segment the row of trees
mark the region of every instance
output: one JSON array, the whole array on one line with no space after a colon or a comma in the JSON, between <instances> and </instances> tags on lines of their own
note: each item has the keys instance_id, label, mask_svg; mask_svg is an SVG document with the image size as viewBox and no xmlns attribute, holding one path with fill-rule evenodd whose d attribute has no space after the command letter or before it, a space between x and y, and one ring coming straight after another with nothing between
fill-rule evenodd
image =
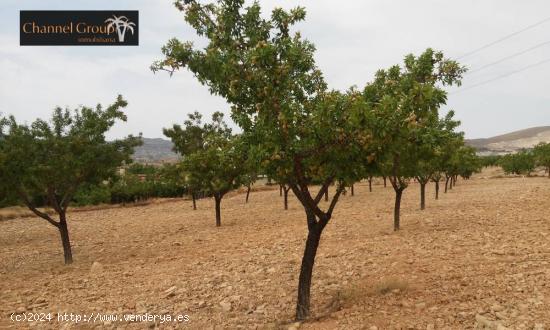
<instances>
[{"instance_id":1,"label":"row of trees","mask_svg":"<svg viewBox=\"0 0 550 330\"><path fill-rule=\"evenodd\" d=\"M216 226L221 226L221 202L224 196L230 191L244 185L248 186L247 202L251 184L255 181L258 166L252 165L247 152L246 142L241 135L235 135L223 119L223 114L217 111L213 114L211 122L203 123L201 114L196 112L189 115L183 126L175 124L172 128L164 129L164 134L173 140L175 151L182 155L182 161L178 166L176 176L181 178L181 182L188 190L193 200L193 208L196 209L195 199L198 194L213 196L215 203Z\"/></svg>"},{"instance_id":2,"label":"row of trees","mask_svg":"<svg viewBox=\"0 0 550 330\"><path fill-rule=\"evenodd\" d=\"M543 167L550 178L550 143L541 143L529 150L521 150L516 153L499 156L496 155L492 156L481 157L483 166L500 166L504 170L505 174L526 175L530 175L538 167Z\"/></svg>"},{"instance_id":3,"label":"row of trees","mask_svg":"<svg viewBox=\"0 0 550 330\"><path fill-rule=\"evenodd\" d=\"M147 200L153 198L172 198L181 197L187 193L187 187L174 179L174 168L177 166L170 164L166 164L160 167L155 166L144 165L137 163L131 165L138 165L129 167L124 173L118 174L99 184L88 183L84 183L77 189L72 198L71 203L77 206L85 206L105 204L120 204L133 203ZM37 192L29 197L35 207L45 207L49 205L49 201L46 194L42 192ZM0 207L6 207L24 204L17 197L12 194L8 195L0 195Z\"/></svg>"},{"instance_id":4,"label":"row of trees","mask_svg":"<svg viewBox=\"0 0 550 330\"><path fill-rule=\"evenodd\" d=\"M263 16L258 2L245 7L243 0L220 0L215 3L203 4L192 0L176 1L177 8L183 12L186 20L207 43L205 48L194 47L193 43L172 39L161 49L165 57L151 66L154 71L165 70L171 73L182 68L190 70L199 81L210 89L211 93L223 97L231 106L232 118L243 132L237 137L227 135L222 143L190 138L200 124L179 126L165 132L172 138L182 156L189 181L197 181L198 185L222 196L225 191L244 181L237 173L245 173L249 164L258 164L260 172L292 191L303 207L308 231L298 284L296 319L301 320L308 317L310 309L310 291L313 268L322 233L331 219L341 194L355 182L378 174L388 178L396 193L394 226L398 230L401 195L414 177L421 183L421 190L431 179L437 183L444 177L451 186L459 175L469 176L479 167L472 149L464 147L462 134L455 132L457 124L451 112L441 120L439 110L447 101L446 86L459 85L465 68L452 60L444 58L443 54L429 49L419 56L407 55L403 65L396 65L377 73L374 81L360 91L353 87L344 92L329 89L314 59L315 46L292 30L293 25L305 19L305 10L299 7L291 10L274 9L269 17ZM323 205L322 200L331 184L336 186L335 193ZM222 173L221 169L209 168L222 163L230 173ZM466 162L473 163L467 169L462 165ZM209 130L204 126L197 135ZM231 158L225 150L231 150Z\"/></svg>"}]
</instances>

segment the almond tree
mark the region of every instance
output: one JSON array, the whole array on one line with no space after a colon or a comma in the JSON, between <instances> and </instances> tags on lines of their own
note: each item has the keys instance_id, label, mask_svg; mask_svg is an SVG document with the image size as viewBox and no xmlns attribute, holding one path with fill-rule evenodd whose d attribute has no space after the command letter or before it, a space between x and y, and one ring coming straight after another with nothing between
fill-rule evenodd
<instances>
[{"instance_id":1,"label":"almond tree","mask_svg":"<svg viewBox=\"0 0 550 330\"><path fill-rule=\"evenodd\" d=\"M203 123L201 114L196 111L188 115L188 119L184 121L183 125L175 124L170 128L163 129L164 135L170 138L173 144L173 151L180 155L183 159L196 152L205 150L207 146L207 140L209 136L222 136L227 140L231 135L231 131L223 120L223 115L220 111L213 114L211 123ZM181 176L185 178L183 181L192 199L193 209L196 210L196 201L197 195L202 189L202 180L194 181L195 177L191 177L182 171ZM178 169L184 169L180 165Z\"/></svg>"},{"instance_id":2,"label":"almond tree","mask_svg":"<svg viewBox=\"0 0 550 330\"><path fill-rule=\"evenodd\" d=\"M245 203L248 203L252 185L257 181L258 176L257 172L247 169L243 172L246 174L243 180L243 185L247 187L247 190L245 199Z\"/></svg>"},{"instance_id":3,"label":"almond tree","mask_svg":"<svg viewBox=\"0 0 550 330\"><path fill-rule=\"evenodd\" d=\"M424 210L426 205L425 188L430 180L435 181L436 199L438 199L439 191L439 182L442 176L441 173L444 167L444 163L446 156L444 151L446 147L456 139L462 137L462 133L458 133L453 130L460 125L460 122L453 120L454 111L449 111L445 117L439 120L435 125L428 127L425 135L425 140L415 148L418 155L415 171L415 176L420 186L420 209Z\"/></svg>"},{"instance_id":4,"label":"almond tree","mask_svg":"<svg viewBox=\"0 0 550 330\"><path fill-rule=\"evenodd\" d=\"M451 157L445 166L445 188L444 192L447 194L448 190L452 190L454 182L454 178L458 175L458 168L459 164L458 153L458 149L454 149L451 154Z\"/></svg>"},{"instance_id":5,"label":"almond tree","mask_svg":"<svg viewBox=\"0 0 550 330\"><path fill-rule=\"evenodd\" d=\"M464 145L464 132L457 132L450 135L442 144L437 159L435 160L437 164L437 170L431 179L435 183L436 195L437 200L439 197L439 185L441 180L445 177L445 187L444 192L447 194L450 174L454 169L458 150ZM460 122L453 122L458 126Z\"/></svg>"},{"instance_id":6,"label":"almond tree","mask_svg":"<svg viewBox=\"0 0 550 330\"><path fill-rule=\"evenodd\" d=\"M441 144L438 149L438 151L434 160L434 171L431 177L431 181L435 183L435 199L439 200L440 182L444 177L449 164L453 158L457 151L464 143L463 132L454 132L450 131L446 138ZM448 182L446 182L445 191L447 193L447 186ZM460 123L456 120L455 124L457 125Z\"/></svg>"},{"instance_id":7,"label":"almond tree","mask_svg":"<svg viewBox=\"0 0 550 330\"><path fill-rule=\"evenodd\" d=\"M394 211L394 230L399 230L400 224L400 208L403 191L407 188L411 179L417 174L416 170L422 153L429 149L433 138L433 127L437 125L439 118L438 111L440 107L446 103L447 95L442 87L460 83L461 76L466 71L457 62L444 58L442 53L429 49L417 57L411 54L405 57L403 68L397 65L387 70L381 70L377 72L374 82L366 86L364 90L364 96L369 106L374 108L376 127L376 136L375 140L386 146L385 154L376 160L385 164L391 164L389 178L396 195Z\"/></svg>"},{"instance_id":8,"label":"almond tree","mask_svg":"<svg viewBox=\"0 0 550 330\"><path fill-rule=\"evenodd\" d=\"M248 203L252 185L258 180L260 171L260 166L257 159L251 159L248 155L248 146L242 137L239 138L241 139L237 145L240 149L241 155L244 163L240 165L242 169L242 185L247 187L246 195L245 199L245 203Z\"/></svg>"},{"instance_id":9,"label":"almond tree","mask_svg":"<svg viewBox=\"0 0 550 330\"><path fill-rule=\"evenodd\" d=\"M284 209L287 210L288 210L288 194L291 187L286 185L287 184L283 184L281 187L282 187L283 195L284 205Z\"/></svg>"},{"instance_id":10,"label":"almond tree","mask_svg":"<svg viewBox=\"0 0 550 330\"><path fill-rule=\"evenodd\" d=\"M373 156L366 158L366 163L364 167L364 173L363 175L365 179L366 177L369 187L369 192L372 192L372 182L374 177L379 176L383 176L381 175L384 169L383 167L383 163L381 162L374 162L374 156Z\"/></svg>"},{"instance_id":11,"label":"almond tree","mask_svg":"<svg viewBox=\"0 0 550 330\"><path fill-rule=\"evenodd\" d=\"M223 120L223 113L217 112L212 115L212 122L200 126L200 117L196 113L189 116L199 119L194 123L186 122L186 130L178 130L175 125L173 130L166 130L180 146L179 150L190 152L183 156L181 167L186 176L186 181L194 192L200 192L214 197L215 205L216 227L221 226L221 201L228 192L239 187L248 180L247 171L247 157L242 138L232 135L232 131ZM187 144L182 142L190 132L198 132L193 134L195 138L190 140L197 144L191 147Z\"/></svg>"},{"instance_id":12,"label":"almond tree","mask_svg":"<svg viewBox=\"0 0 550 330\"><path fill-rule=\"evenodd\" d=\"M30 125L16 123L16 117L0 118L0 179L4 193L14 195L36 215L59 229L63 247L65 264L69 264L73 261L67 221L67 210L77 190L83 185L99 184L115 175L117 168L131 161L130 157L133 153L133 148L141 144L141 139L130 136L122 140L107 141L105 135L117 121L126 121L126 117L121 110L128 103L119 96L115 102L104 110L100 104L95 108L81 107L72 111L56 108L49 122L39 118ZM39 200L43 200L58 214L58 219L40 208Z\"/></svg>"},{"instance_id":13,"label":"almond tree","mask_svg":"<svg viewBox=\"0 0 550 330\"><path fill-rule=\"evenodd\" d=\"M458 149L457 156L458 162L457 171L456 175L461 177L464 179L469 179L473 174L481 171L482 167L482 162L480 158L476 153L476 149L470 146L465 146L465 145Z\"/></svg>"},{"instance_id":14,"label":"almond tree","mask_svg":"<svg viewBox=\"0 0 550 330\"><path fill-rule=\"evenodd\" d=\"M166 58L153 64L152 69L172 72L181 68L187 68L214 94L224 97L232 109L232 117L241 128L250 150L249 154L257 159L265 169L268 177L282 178L281 183L288 185L304 208L308 233L299 277L296 319L302 320L308 317L310 312L310 292L313 267L322 232L331 218L345 185L338 185L335 193L326 205L321 205L322 197L333 182L343 182L346 186L357 180L365 151L371 142L367 130L358 130L357 126L366 121L369 114L357 110L363 108L364 102L358 93L352 90L347 93L328 92L321 73L315 65L313 44L301 38L299 33L291 33L291 26L305 18L305 9L297 8L288 11L278 8L273 10L269 18L262 15L258 2L244 8L244 0L220 0L215 3L200 4L196 1L177 1L176 5L185 15L186 20L200 36L208 40L207 46L201 49L190 43L172 39L161 49ZM322 183L319 189L311 189L315 181Z\"/></svg>"},{"instance_id":15,"label":"almond tree","mask_svg":"<svg viewBox=\"0 0 550 330\"><path fill-rule=\"evenodd\" d=\"M460 176L467 180L471 175L480 171L482 167L482 161L476 154L475 148L463 144L463 139L455 141L455 145L448 151L451 155L445 164L445 171L446 181L445 192L447 192L447 188L452 189L456 184L459 175Z\"/></svg>"},{"instance_id":16,"label":"almond tree","mask_svg":"<svg viewBox=\"0 0 550 330\"><path fill-rule=\"evenodd\" d=\"M522 150L515 154L509 154L502 157L499 164L502 168L506 174L525 175L529 175L534 170L535 166L535 160L533 155L530 151Z\"/></svg>"},{"instance_id":17,"label":"almond tree","mask_svg":"<svg viewBox=\"0 0 550 330\"><path fill-rule=\"evenodd\" d=\"M440 182L443 176L441 171L438 170L434 172L430 179L434 184L435 192L435 200L439 200Z\"/></svg>"},{"instance_id":18,"label":"almond tree","mask_svg":"<svg viewBox=\"0 0 550 330\"><path fill-rule=\"evenodd\" d=\"M481 156L480 159L481 162L483 167L489 167L498 166L498 162L500 161L501 156L499 155L488 155L486 156Z\"/></svg>"},{"instance_id":19,"label":"almond tree","mask_svg":"<svg viewBox=\"0 0 550 330\"><path fill-rule=\"evenodd\" d=\"M183 160L182 166L190 181L200 183L200 190L207 195L214 196L215 206L216 227L221 227L221 202L223 198L228 192L241 186L245 178L242 164L245 160L237 147L239 137L230 137L229 139L221 140L223 139L209 140L209 147L191 154Z\"/></svg>"},{"instance_id":20,"label":"almond tree","mask_svg":"<svg viewBox=\"0 0 550 330\"><path fill-rule=\"evenodd\" d=\"M548 172L548 176L550 179L550 143L541 143L536 146L535 147L533 151L535 156L536 162L538 166L543 166L546 170Z\"/></svg>"}]
</instances>

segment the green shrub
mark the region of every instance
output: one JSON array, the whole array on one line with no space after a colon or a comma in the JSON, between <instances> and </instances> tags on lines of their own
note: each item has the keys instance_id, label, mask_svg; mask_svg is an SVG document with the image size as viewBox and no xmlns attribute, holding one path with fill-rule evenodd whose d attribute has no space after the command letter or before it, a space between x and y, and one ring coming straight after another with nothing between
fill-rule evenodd
<instances>
[{"instance_id":1,"label":"green shrub","mask_svg":"<svg viewBox=\"0 0 550 330\"><path fill-rule=\"evenodd\" d=\"M110 203L111 199L111 190L107 184L102 184L98 186L92 185L88 185L83 187L77 192L73 198L75 205L80 206L92 205L105 204Z\"/></svg>"}]
</instances>

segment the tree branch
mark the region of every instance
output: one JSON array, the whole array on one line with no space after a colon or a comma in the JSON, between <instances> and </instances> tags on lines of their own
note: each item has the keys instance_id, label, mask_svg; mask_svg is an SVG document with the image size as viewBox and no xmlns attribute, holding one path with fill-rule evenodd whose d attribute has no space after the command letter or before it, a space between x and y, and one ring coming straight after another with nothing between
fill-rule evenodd
<instances>
[{"instance_id":1,"label":"tree branch","mask_svg":"<svg viewBox=\"0 0 550 330\"><path fill-rule=\"evenodd\" d=\"M322 197L326 192L327 191L329 186L332 182L334 179L334 177L330 177L326 179L321 189L318 193L314 200L314 201L317 205L320 201Z\"/></svg>"},{"instance_id":2,"label":"tree branch","mask_svg":"<svg viewBox=\"0 0 550 330\"><path fill-rule=\"evenodd\" d=\"M48 198L50 202L51 205L58 214L62 214L62 210L57 200L54 190L50 187L48 187Z\"/></svg>"},{"instance_id":3,"label":"tree branch","mask_svg":"<svg viewBox=\"0 0 550 330\"><path fill-rule=\"evenodd\" d=\"M62 199L60 203L60 206L63 211L67 211L66 210L74 194L78 188L82 181L82 179L78 179L76 183L70 188L68 189L66 193Z\"/></svg>"},{"instance_id":4,"label":"tree branch","mask_svg":"<svg viewBox=\"0 0 550 330\"><path fill-rule=\"evenodd\" d=\"M337 202L338 202L339 197L344 190L346 188L342 185L340 185L337 190L326 213L327 213L327 222L331 217Z\"/></svg>"},{"instance_id":5,"label":"tree branch","mask_svg":"<svg viewBox=\"0 0 550 330\"><path fill-rule=\"evenodd\" d=\"M38 210L30 201L28 197L24 192L20 191L18 191L18 193L20 197L23 201L26 206L36 215L44 219L56 227L59 227L59 223L55 221L47 214Z\"/></svg>"}]
</instances>

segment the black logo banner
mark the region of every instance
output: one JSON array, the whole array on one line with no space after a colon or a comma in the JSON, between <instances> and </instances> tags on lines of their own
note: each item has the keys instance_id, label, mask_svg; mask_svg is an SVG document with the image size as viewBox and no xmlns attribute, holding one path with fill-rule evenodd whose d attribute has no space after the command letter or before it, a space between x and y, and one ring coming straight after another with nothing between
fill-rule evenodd
<instances>
[{"instance_id":1,"label":"black logo banner","mask_svg":"<svg viewBox=\"0 0 550 330\"><path fill-rule=\"evenodd\" d=\"M52 11L47 10L33 11L21 10L20 15L20 45L34 45L57 46L69 45L78 46L85 45L120 46L139 45L139 11Z\"/></svg>"}]
</instances>

